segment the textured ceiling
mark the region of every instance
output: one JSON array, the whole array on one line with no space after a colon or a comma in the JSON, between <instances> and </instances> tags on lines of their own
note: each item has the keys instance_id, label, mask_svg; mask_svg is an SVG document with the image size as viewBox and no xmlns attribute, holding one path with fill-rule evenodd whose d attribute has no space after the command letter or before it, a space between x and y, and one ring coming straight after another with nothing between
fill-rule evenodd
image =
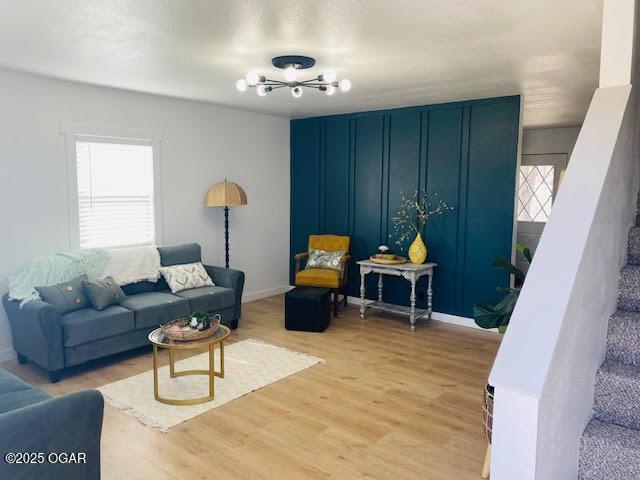
<instances>
[{"instance_id":1,"label":"textured ceiling","mask_svg":"<svg viewBox=\"0 0 640 480\"><path fill-rule=\"evenodd\" d=\"M523 93L525 126L581 124L598 78L602 0L324 0L320 1L264 0L213 1L139 0L0 0L0 67L102 85L204 101L288 117L299 117ZM318 61L313 74L330 67L353 82L352 91L328 97L317 91L306 91L301 99L295 99L284 89L259 98L253 90L242 94L235 90L235 81L253 68L271 75L280 75L270 64L271 56L296 53L314 56Z\"/></svg>"}]
</instances>

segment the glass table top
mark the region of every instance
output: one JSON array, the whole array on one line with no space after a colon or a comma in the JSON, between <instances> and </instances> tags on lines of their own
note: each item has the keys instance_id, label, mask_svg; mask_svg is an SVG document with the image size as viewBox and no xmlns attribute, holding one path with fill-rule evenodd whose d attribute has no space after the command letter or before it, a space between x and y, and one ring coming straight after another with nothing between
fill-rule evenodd
<instances>
[{"instance_id":1,"label":"glass table top","mask_svg":"<svg viewBox=\"0 0 640 480\"><path fill-rule=\"evenodd\" d=\"M163 347L184 348L194 348L206 346L214 343L218 343L226 338L230 333L230 329L221 324L213 335L203 338L186 341L181 341L169 339L163 334L161 329L159 328L151 332L148 336L149 341L153 344Z\"/></svg>"}]
</instances>

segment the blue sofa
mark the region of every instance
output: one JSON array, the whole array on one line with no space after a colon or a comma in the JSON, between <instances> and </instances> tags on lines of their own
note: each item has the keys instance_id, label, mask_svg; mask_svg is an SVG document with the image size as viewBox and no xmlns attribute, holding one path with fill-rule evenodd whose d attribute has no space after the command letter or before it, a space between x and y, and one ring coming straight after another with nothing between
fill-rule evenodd
<instances>
[{"instance_id":1,"label":"blue sofa","mask_svg":"<svg viewBox=\"0 0 640 480\"><path fill-rule=\"evenodd\" d=\"M18 353L18 361L23 364L28 360L46 369L52 382L57 382L65 368L99 358L140 347L148 344L147 335L160 325L174 319L186 316L195 311L203 311L221 314L223 324L235 329L241 316L241 301L244 284L244 273L240 271L204 265L216 286L191 289L172 294L164 278L155 283L146 281L121 286L127 297L120 305L113 305L99 311L89 307L61 315L55 307L41 300L31 301L20 308L19 302L10 300L5 293L3 303L11 326L14 350ZM201 262L201 247L196 243L174 246L158 247L162 266Z\"/></svg>"},{"instance_id":2,"label":"blue sofa","mask_svg":"<svg viewBox=\"0 0 640 480\"><path fill-rule=\"evenodd\" d=\"M0 462L0 479L46 479L50 480L83 479L100 479L100 442L103 418L104 401L100 392L96 390L84 390L54 398L0 368ZM20 455L29 452L34 454L29 459L32 463L11 463L5 460L7 454L16 453ZM71 463L60 463L58 454L66 454Z\"/></svg>"}]
</instances>

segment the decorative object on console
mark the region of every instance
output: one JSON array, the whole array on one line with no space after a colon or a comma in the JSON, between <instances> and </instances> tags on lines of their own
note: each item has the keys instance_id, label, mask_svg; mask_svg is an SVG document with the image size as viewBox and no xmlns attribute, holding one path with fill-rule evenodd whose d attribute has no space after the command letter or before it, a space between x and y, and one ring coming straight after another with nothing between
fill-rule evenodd
<instances>
[{"instance_id":1,"label":"decorative object on console","mask_svg":"<svg viewBox=\"0 0 640 480\"><path fill-rule=\"evenodd\" d=\"M272 62L273 66L284 70L284 80L278 80L270 79L256 71L249 72L244 79L236 81L236 88L241 92L245 92L248 87L255 87L258 95L263 96L276 89L290 87L293 98L300 98L303 93L303 89L307 87L317 89L330 96L334 95L338 88L342 93L351 90L351 82L347 78L336 82L336 72L328 69L316 77L305 80L299 80L299 70L309 69L315 65L315 59L307 56L291 55L273 57Z\"/></svg>"},{"instance_id":2,"label":"decorative object on console","mask_svg":"<svg viewBox=\"0 0 640 480\"><path fill-rule=\"evenodd\" d=\"M453 210L453 207L449 207L445 202L437 198L437 192L433 196L435 200L431 201L425 189L420 192L417 189L410 198L405 197L404 193L401 191L401 203L400 208L396 214L391 218L393 225L393 235L397 237L395 243L399 246L402 252L406 242L415 234L415 238L409 248L408 254L412 263L417 264L421 264L425 262L427 258L428 250L422 239L422 233L428 220L432 217Z\"/></svg>"},{"instance_id":3,"label":"decorative object on console","mask_svg":"<svg viewBox=\"0 0 640 480\"><path fill-rule=\"evenodd\" d=\"M405 257L399 256L392 254L378 254L370 256L370 260L375 263L386 265L402 264L407 262L407 259Z\"/></svg>"},{"instance_id":4,"label":"decorative object on console","mask_svg":"<svg viewBox=\"0 0 640 480\"><path fill-rule=\"evenodd\" d=\"M163 275L173 294L177 293L183 290L215 285L201 262L193 262L195 263L173 265L159 268L160 272Z\"/></svg>"},{"instance_id":5,"label":"decorative object on console","mask_svg":"<svg viewBox=\"0 0 640 480\"><path fill-rule=\"evenodd\" d=\"M234 206L247 205L247 197L245 191L237 183L229 182L225 178L223 182L216 183L208 191L205 198L205 205L211 207L224 207L225 225L225 267L229 269L229 207Z\"/></svg>"}]
</instances>

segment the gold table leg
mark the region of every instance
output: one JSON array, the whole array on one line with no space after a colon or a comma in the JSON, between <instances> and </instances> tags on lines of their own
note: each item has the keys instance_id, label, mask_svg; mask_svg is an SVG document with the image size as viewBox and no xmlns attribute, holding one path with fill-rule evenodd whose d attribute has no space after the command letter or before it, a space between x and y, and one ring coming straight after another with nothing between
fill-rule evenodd
<instances>
[{"instance_id":1,"label":"gold table leg","mask_svg":"<svg viewBox=\"0 0 640 480\"><path fill-rule=\"evenodd\" d=\"M175 356L173 348L169 348L169 358L170 374L170 378L174 378L175 376Z\"/></svg>"},{"instance_id":2,"label":"gold table leg","mask_svg":"<svg viewBox=\"0 0 640 480\"><path fill-rule=\"evenodd\" d=\"M481 478L484 479L488 479L490 475L491 452L491 444L488 444L486 451L485 458L481 474Z\"/></svg>"},{"instance_id":3,"label":"gold table leg","mask_svg":"<svg viewBox=\"0 0 640 480\"><path fill-rule=\"evenodd\" d=\"M160 402L171 405L192 405L204 403L214 399L215 387L214 383L216 376L224 378L224 341L220 343L220 362L221 364L219 373L215 369L215 344L212 344L208 347L209 359L208 369L196 369L181 371L175 371L175 353L171 347L169 347L170 378L191 375L207 375L209 378L209 395L192 399L173 399L160 396L158 386L158 348L154 343L153 348L154 391L154 398Z\"/></svg>"}]
</instances>

